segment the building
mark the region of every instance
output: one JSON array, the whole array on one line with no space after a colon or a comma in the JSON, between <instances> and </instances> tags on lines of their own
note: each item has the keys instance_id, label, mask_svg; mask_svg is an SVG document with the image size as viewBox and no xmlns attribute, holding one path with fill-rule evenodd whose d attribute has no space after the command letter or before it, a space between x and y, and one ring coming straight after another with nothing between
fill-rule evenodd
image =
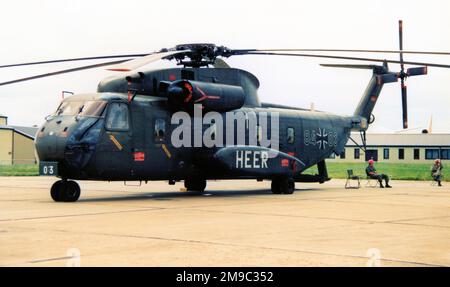
<instances>
[{"instance_id":1,"label":"building","mask_svg":"<svg viewBox=\"0 0 450 287\"><path fill-rule=\"evenodd\" d=\"M8 120L6 116L0 115L0 165L23 164L33 164L37 163L34 142L35 135L38 129L37 127L32 127L12 126L8 125Z\"/></svg>"},{"instance_id":2,"label":"building","mask_svg":"<svg viewBox=\"0 0 450 287\"><path fill-rule=\"evenodd\" d=\"M336 162L362 162L371 159L381 162L404 163L429 163L438 158L444 161L450 160L450 134L435 134L431 133L411 134L394 133L390 134L367 134L366 139L366 152L360 149L353 141L349 140L346 146L344 153L339 156L335 156L331 161ZM361 136L357 133L351 135L358 145L362 145Z\"/></svg>"}]
</instances>

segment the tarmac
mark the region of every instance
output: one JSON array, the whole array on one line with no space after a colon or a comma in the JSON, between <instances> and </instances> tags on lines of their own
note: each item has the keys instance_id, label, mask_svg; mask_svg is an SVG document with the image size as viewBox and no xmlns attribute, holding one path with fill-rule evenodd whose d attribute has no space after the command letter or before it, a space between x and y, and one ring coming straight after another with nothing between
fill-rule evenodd
<instances>
[{"instance_id":1,"label":"tarmac","mask_svg":"<svg viewBox=\"0 0 450 287\"><path fill-rule=\"evenodd\" d=\"M361 189L344 189L345 180L333 180L324 184L297 183L294 195L275 195L270 192L270 182L242 181L210 181L204 194L181 192L182 183L171 186L164 182L150 182L141 186L124 186L124 182L80 182L82 193L79 201L74 203L56 203L50 198L49 189L55 178L47 177L0 177L0 266L362 266L450 266L450 182L439 188L427 182L392 181L393 189L367 188L363 179Z\"/></svg>"}]
</instances>

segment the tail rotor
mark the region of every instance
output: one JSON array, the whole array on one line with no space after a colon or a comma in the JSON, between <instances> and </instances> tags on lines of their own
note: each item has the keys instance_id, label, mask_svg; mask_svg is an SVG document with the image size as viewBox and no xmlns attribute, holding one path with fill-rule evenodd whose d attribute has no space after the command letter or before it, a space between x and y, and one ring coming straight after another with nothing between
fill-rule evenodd
<instances>
[{"instance_id":1,"label":"tail rotor","mask_svg":"<svg viewBox=\"0 0 450 287\"><path fill-rule=\"evenodd\" d=\"M401 86L402 110L402 116L403 128L406 129L408 128L408 123L407 102L407 87L405 83L407 77L412 76L423 75L427 74L427 67L422 67L410 68L405 72L404 68L403 51L403 24L402 20L399 20L399 47L400 53L399 51L400 63L400 71L398 74L398 78L400 78Z\"/></svg>"}]
</instances>

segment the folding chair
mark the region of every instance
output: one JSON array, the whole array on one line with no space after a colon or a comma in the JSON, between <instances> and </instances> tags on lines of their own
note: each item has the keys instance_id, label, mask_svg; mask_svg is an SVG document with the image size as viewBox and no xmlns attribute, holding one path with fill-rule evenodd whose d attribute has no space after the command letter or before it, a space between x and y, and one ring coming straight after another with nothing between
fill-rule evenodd
<instances>
[{"instance_id":1,"label":"folding chair","mask_svg":"<svg viewBox=\"0 0 450 287\"><path fill-rule=\"evenodd\" d=\"M379 182L378 183L378 179L374 178L372 178L369 176L368 175L366 179L367 181L365 186L367 187L371 187L374 188L378 186Z\"/></svg>"},{"instance_id":2,"label":"folding chair","mask_svg":"<svg viewBox=\"0 0 450 287\"><path fill-rule=\"evenodd\" d=\"M356 175L353 174L353 170L349 169L351 170L347 170L347 179L345 184L345 188L347 189L351 189L351 188L355 189L359 189L360 187L360 177ZM356 180L357 182L357 186L351 186L351 182L352 180Z\"/></svg>"},{"instance_id":3,"label":"folding chair","mask_svg":"<svg viewBox=\"0 0 450 287\"><path fill-rule=\"evenodd\" d=\"M431 174L431 186L434 186L438 184L437 181L435 181L433 176ZM443 176L441 173L441 183L443 180Z\"/></svg>"}]
</instances>

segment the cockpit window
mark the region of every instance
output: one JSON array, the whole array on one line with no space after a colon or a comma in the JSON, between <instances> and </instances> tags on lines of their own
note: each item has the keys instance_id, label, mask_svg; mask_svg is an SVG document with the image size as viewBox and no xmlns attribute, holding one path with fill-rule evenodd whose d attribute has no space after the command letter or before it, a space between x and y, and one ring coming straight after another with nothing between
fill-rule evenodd
<instances>
[{"instance_id":1,"label":"cockpit window","mask_svg":"<svg viewBox=\"0 0 450 287\"><path fill-rule=\"evenodd\" d=\"M109 130L118 130L122 131L130 129L129 128L129 118L128 105L124 103L112 103L111 102L106 121L106 128Z\"/></svg>"},{"instance_id":2,"label":"cockpit window","mask_svg":"<svg viewBox=\"0 0 450 287\"><path fill-rule=\"evenodd\" d=\"M106 105L106 101L88 101L84 103L84 105L79 109L81 110L79 115L82 116L101 116L104 109Z\"/></svg>"},{"instance_id":3,"label":"cockpit window","mask_svg":"<svg viewBox=\"0 0 450 287\"><path fill-rule=\"evenodd\" d=\"M83 104L83 102L78 102L69 101L65 102L62 102L60 106L58 108L55 114L55 115L59 116L60 115L76 115L79 113L80 109Z\"/></svg>"},{"instance_id":4,"label":"cockpit window","mask_svg":"<svg viewBox=\"0 0 450 287\"><path fill-rule=\"evenodd\" d=\"M98 117L101 116L104 109L106 105L106 101L67 101L61 103L57 110L55 114L57 116L62 115L73 116L77 115L82 116Z\"/></svg>"}]
</instances>

